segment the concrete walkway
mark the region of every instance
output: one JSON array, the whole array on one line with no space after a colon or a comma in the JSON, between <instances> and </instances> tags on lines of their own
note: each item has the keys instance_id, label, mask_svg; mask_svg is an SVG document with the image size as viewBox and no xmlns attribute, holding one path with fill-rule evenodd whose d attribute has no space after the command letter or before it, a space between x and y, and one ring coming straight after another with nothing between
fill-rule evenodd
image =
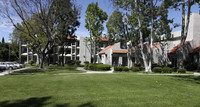
<instances>
[{"instance_id":1,"label":"concrete walkway","mask_svg":"<svg viewBox=\"0 0 200 107\"><path fill-rule=\"evenodd\" d=\"M95 71L85 70L84 67L77 67L77 70L84 71L88 74L97 73L105 74L109 73L113 73L114 69L113 66L110 71Z\"/></svg>"},{"instance_id":2,"label":"concrete walkway","mask_svg":"<svg viewBox=\"0 0 200 107\"><path fill-rule=\"evenodd\" d=\"M24 68L13 70L6 70L0 73L0 76L3 76L13 72L23 70L31 68L32 66Z\"/></svg>"}]
</instances>

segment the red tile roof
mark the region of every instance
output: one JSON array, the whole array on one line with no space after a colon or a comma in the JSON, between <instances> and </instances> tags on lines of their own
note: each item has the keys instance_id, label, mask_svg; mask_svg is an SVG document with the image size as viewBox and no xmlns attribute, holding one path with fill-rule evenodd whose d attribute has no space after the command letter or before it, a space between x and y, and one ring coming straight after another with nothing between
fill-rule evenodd
<instances>
[{"instance_id":1,"label":"red tile roof","mask_svg":"<svg viewBox=\"0 0 200 107\"><path fill-rule=\"evenodd\" d=\"M114 46L115 45L111 45L109 46L100 52L99 53L99 54L103 54L108 50Z\"/></svg>"},{"instance_id":2,"label":"red tile roof","mask_svg":"<svg viewBox=\"0 0 200 107\"><path fill-rule=\"evenodd\" d=\"M112 50L113 53L127 53L127 50Z\"/></svg>"},{"instance_id":3,"label":"red tile roof","mask_svg":"<svg viewBox=\"0 0 200 107\"><path fill-rule=\"evenodd\" d=\"M196 47L189 52L191 53L195 53L199 51L200 49L200 45Z\"/></svg>"},{"instance_id":4,"label":"red tile roof","mask_svg":"<svg viewBox=\"0 0 200 107\"><path fill-rule=\"evenodd\" d=\"M160 46L160 43L155 44L153 45L153 49L154 49Z\"/></svg>"},{"instance_id":5,"label":"red tile roof","mask_svg":"<svg viewBox=\"0 0 200 107\"><path fill-rule=\"evenodd\" d=\"M173 53L177 51L180 47L180 44L178 44L178 45L174 47L174 48L167 52L169 53ZM185 45L189 43L189 41L185 41L184 45L185 43Z\"/></svg>"},{"instance_id":6,"label":"red tile roof","mask_svg":"<svg viewBox=\"0 0 200 107\"><path fill-rule=\"evenodd\" d=\"M76 39L76 36L74 35L71 36L69 35L65 37L68 39Z\"/></svg>"},{"instance_id":7,"label":"red tile roof","mask_svg":"<svg viewBox=\"0 0 200 107\"><path fill-rule=\"evenodd\" d=\"M100 37L100 40L103 41L108 41L109 39L109 37Z\"/></svg>"}]
</instances>

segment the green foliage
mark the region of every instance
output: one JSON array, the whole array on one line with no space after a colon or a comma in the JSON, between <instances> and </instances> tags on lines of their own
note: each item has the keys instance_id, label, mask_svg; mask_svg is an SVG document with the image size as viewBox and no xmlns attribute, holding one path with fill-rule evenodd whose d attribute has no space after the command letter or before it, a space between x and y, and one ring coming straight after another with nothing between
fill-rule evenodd
<instances>
[{"instance_id":1,"label":"green foliage","mask_svg":"<svg viewBox=\"0 0 200 107\"><path fill-rule=\"evenodd\" d=\"M108 34L109 38L113 39L111 40L115 40L116 43L116 39L124 38L121 36L125 36L124 34L125 26L123 21L123 17L122 12L121 12L117 10L115 10L109 18L108 22L106 24L107 29L109 36ZM110 42L114 42L115 41L110 41Z\"/></svg>"},{"instance_id":2,"label":"green foliage","mask_svg":"<svg viewBox=\"0 0 200 107\"><path fill-rule=\"evenodd\" d=\"M134 72L139 72L140 70L140 68L138 67L132 67L130 70Z\"/></svg>"},{"instance_id":3,"label":"green foliage","mask_svg":"<svg viewBox=\"0 0 200 107\"><path fill-rule=\"evenodd\" d=\"M141 67L141 63L135 63L135 67Z\"/></svg>"},{"instance_id":4,"label":"green foliage","mask_svg":"<svg viewBox=\"0 0 200 107\"><path fill-rule=\"evenodd\" d=\"M186 69L177 69L177 72L180 73L186 73Z\"/></svg>"},{"instance_id":5,"label":"green foliage","mask_svg":"<svg viewBox=\"0 0 200 107\"><path fill-rule=\"evenodd\" d=\"M80 65L81 61L79 60L74 60L74 62L76 65Z\"/></svg>"},{"instance_id":6,"label":"green foliage","mask_svg":"<svg viewBox=\"0 0 200 107\"><path fill-rule=\"evenodd\" d=\"M129 71L129 69L127 67L123 66L116 66L115 68L114 66L114 71L121 71L119 72L124 71Z\"/></svg>"},{"instance_id":7,"label":"green foliage","mask_svg":"<svg viewBox=\"0 0 200 107\"><path fill-rule=\"evenodd\" d=\"M169 67L165 67L162 69L162 73L172 73L173 71L173 69Z\"/></svg>"},{"instance_id":8,"label":"green foliage","mask_svg":"<svg viewBox=\"0 0 200 107\"><path fill-rule=\"evenodd\" d=\"M84 61L84 64L89 64L89 61Z\"/></svg>"},{"instance_id":9,"label":"green foliage","mask_svg":"<svg viewBox=\"0 0 200 107\"><path fill-rule=\"evenodd\" d=\"M32 66L34 63L34 61L33 60L29 60L28 63L29 64Z\"/></svg>"},{"instance_id":10,"label":"green foliage","mask_svg":"<svg viewBox=\"0 0 200 107\"><path fill-rule=\"evenodd\" d=\"M86 64L84 68L87 70L98 71L105 71L110 70L111 66L110 68L110 65L106 64Z\"/></svg>"},{"instance_id":11,"label":"green foliage","mask_svg":"<svg viewBox=\"0 0 200 107\"><path fill-rule=\"evenodd\" d=\"M197 69L198 65L197 63L189 61L184 61L184 68L189 71L192 71Z\"/></svg>"},{"instance_id":12,"label":"green foliage","mask_svg":"<svg viewBox=\"0 0 200 107\"><path fill-rule=\"evenodd\" d=\"M2 41L1 43L5 43L4 37L3 36Z\"/></svg>"},{"instance_id":13,"label":"green foliage","mask_svg":"<svg viewBox=\"0 0 200 107\"><path fill-rule=\"evenodd\" d=\"M163 71L162 67L154 67L153 70L153 72L158 73L162 73L162 69Z\"/></svg>"}]
</instances>

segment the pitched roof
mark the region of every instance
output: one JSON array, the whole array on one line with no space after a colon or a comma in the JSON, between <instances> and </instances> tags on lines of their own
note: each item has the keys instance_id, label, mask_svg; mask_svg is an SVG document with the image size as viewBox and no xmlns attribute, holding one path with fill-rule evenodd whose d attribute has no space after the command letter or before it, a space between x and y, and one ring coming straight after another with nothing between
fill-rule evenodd
<instances>
[{"instance_id":1,"label":"pitched roof","mask_svg":"<svg viewBox=\"0 0 200 107\"><path fill-rule=\"evenodd\" d=\"M160 46L160 43L155 44L153 45L153 49L154 49Z\"/></svg>"},{"instance_id":2,"label":"pitched roof","mask_svg":"<svg viewBox=\"0 0 200 107\"><path fill-rule=\"evenodd\" d=\"M112 50L113 53L127 53L127 50Z\"/></svg>"},{"instance_id":3,"label":"pitched roof","mask_svg":"<svg viewBox=\"0 0 200 107\"><path fill-rule=\"evenodd\" d=\"M167 52L170 53L174 53L175 52L179 49L181 44L179 44L173 48L169 51ZM189 43L189 41L185 41L184 45L185 43L185 45Z\"/></svg>"},{"instance_id":4,"label":"pitched roof","mask_svg":"<svg viewBox=\"0 0 200 107\"><path fill-rule=\"evenodd\" d=\"M108 41L109 39L109 37L100 37L100 40L103 41Z\"/></svg>"},{"instance_id":5,"label":"pitched roof","mask_svg":"<svg viewBox=\"0 0 200 107\"><path fill-rule=\"evenodd\" d=\"M196 47L189 52L191 53L195 53L199 51L200 49L200 45Z\"/></svg>"},{"instance_id":6,"label":"pitched roof","mask_svg":"<svg viewBox=\"0 0 200 107\"><path fill-rule=\"evenodd\" d=\"M111 45L109 46L103 50L98 53L99 54L103 54L108 50L114 46L115 45Z\"/></svg>"}]
</instances>

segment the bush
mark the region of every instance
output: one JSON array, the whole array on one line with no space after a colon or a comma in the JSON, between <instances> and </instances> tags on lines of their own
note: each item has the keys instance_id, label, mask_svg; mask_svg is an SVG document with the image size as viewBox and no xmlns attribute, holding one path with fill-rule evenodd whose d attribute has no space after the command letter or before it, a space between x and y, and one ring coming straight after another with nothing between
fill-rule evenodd
<instances>
[{"instance_id":1,"label":"bush","mask_svg":"<svg viewBox=\"0 0 200 107\"><path fill-rule=\"evenodd\" d=\"M75 64L74 60L70 60L66 62L68 63L66 64L70 65L74 65Z\"/></svg>"},{"instance_id":2,"label":"bush","mask_svg":"<svg viewBox=\"0 0 200 107\"><path fill-rule=\"evenodd\" d=\"M177 69L179 68L173 67L172 66L172 71L175 72L177 72Z\"/></svg>"},{"instance_id":3,"label":"bush","mask_svg":"<svg viewBox=\"0 0 200 107\"><path fill-rule=\"evenodd\" d=\"M162 73L172 73L173 71L173 69L169 67L165 67L162 69Z\"/></svg>"},{"instance_id":4,"label":"bush","mask_svg":"<svg viewBox=\"0 0 200 107\"><path fill-rule=\"evenodd\" d=\"M84 64L89 64L89 61L84 61Z\"/></svg>"},{"instance_id":5,"label":"bush","mask_svg":"<svg viewBox=\"0 0 200 107\"><path fill-rule=\"evenodd\" d=\"M138 67L133 67L132 66L131 71L135 72L139 72L140 70L140 68Z\"/></svg>"},{"instance_id":6,"label":"bush","mask_svg":"<svg viewBox=\"0 0 200 107\"><path fill-rule=\"evenodd\" d=\"M153 72L158 73L162 73L162 67L154 67L153 70Z\"/></svg>"},{"instance_id":7,"label":"bush","mask_svg":"<svg viewBox=\"0 0 200 107\"><path fill-rule=\"evenodd\" d=\"M123 66L116 66L115 68L114 66L114 71L129 71L129 69L127 67Z\"/></svg>"},{"instance_id":8,"label":"bush","mask_svg":"<svg viewBox=\"0 0 200 107\"><path fill-rule=\"evenodd\" d=\"M33 60L29 60L28 63L29 64L32 66L34 63L34 61Z\"/></svg>"},{"instance_id":9,"label":"bush","mask_svg":"<svg viewBox=\"0 0 200 107\"><path fill-rule=\"evenodd\" d=\"M99 71L103 71L110 70L110 65L106 64L87 64L83 67L87 70Z\"/></svg>"},{"instance_id":10,"label":"bush","mask_svg":"<svg viewBox=\"0 0 200 107\"><path fill-rule=\"evenodd\" d=\"M90 64L85 64L84 67L85 70L88 70L88 65Z\"/></svg>"},{"instance_id":11,"label":"bush","mask_svg":"<svg viewBox=\"0 0 200 107\"><path fill-rule=\"evenodd\" d=\"M80 65L81 61L79 60L74 60L74 62L76 65Z\"/></svg>"},{"instance_id":12,"label":"bush","mask_svg":"<svg viewBox=\"0 0 200 107\"><path fill-rule=\"evenodd\" d=\"M167 64L167 67L171 67L172 69L173 65L171 64Z\"/></svg>"},{"instance_id":13,"label":"bush","mask_svg":"<svg viewBox=\"0 0 200 107\"><path fill-rule=\"evenodd\" d=\"M141 64L139 63L135 63L135 67L141 67Z\"/></svg>"},{"instance_id":14,"label":"bush","mask_svg":"<svg viewBox=\"0 0 200 107\"><path fill-rule=\"evenodd\" d=\"M178 73L186 73L186 69L177 69Z\"/></svg>"},{"instance_id":15,"label":"bush","mask_svg":"<svg viewBox=\"0 0 200 107\"><path fill-rule=\"evenodd\" d=\"M123 71L129 71L129 68L127 67L123 67Z\"/></svg>"},{"instance_id":16,"label":"bush","mask_svg":"<svg viewBox=\"0 0 200 107\"><path fill-rule=\"evenodd\" d=\"M157 63L152 63L152 69L155 67L159 67Z\"/></svg>"},{"instance_id":17,"label":"bush","mask_svg":"<svg viewBox=\"0 0 200 107\"><path fill-rule=\"evenodd\" d=\"M184 66L186 70L191 71L196 70L198 68L198 64L194 62L184 61Z\"/></svg>"}]
</instances>

